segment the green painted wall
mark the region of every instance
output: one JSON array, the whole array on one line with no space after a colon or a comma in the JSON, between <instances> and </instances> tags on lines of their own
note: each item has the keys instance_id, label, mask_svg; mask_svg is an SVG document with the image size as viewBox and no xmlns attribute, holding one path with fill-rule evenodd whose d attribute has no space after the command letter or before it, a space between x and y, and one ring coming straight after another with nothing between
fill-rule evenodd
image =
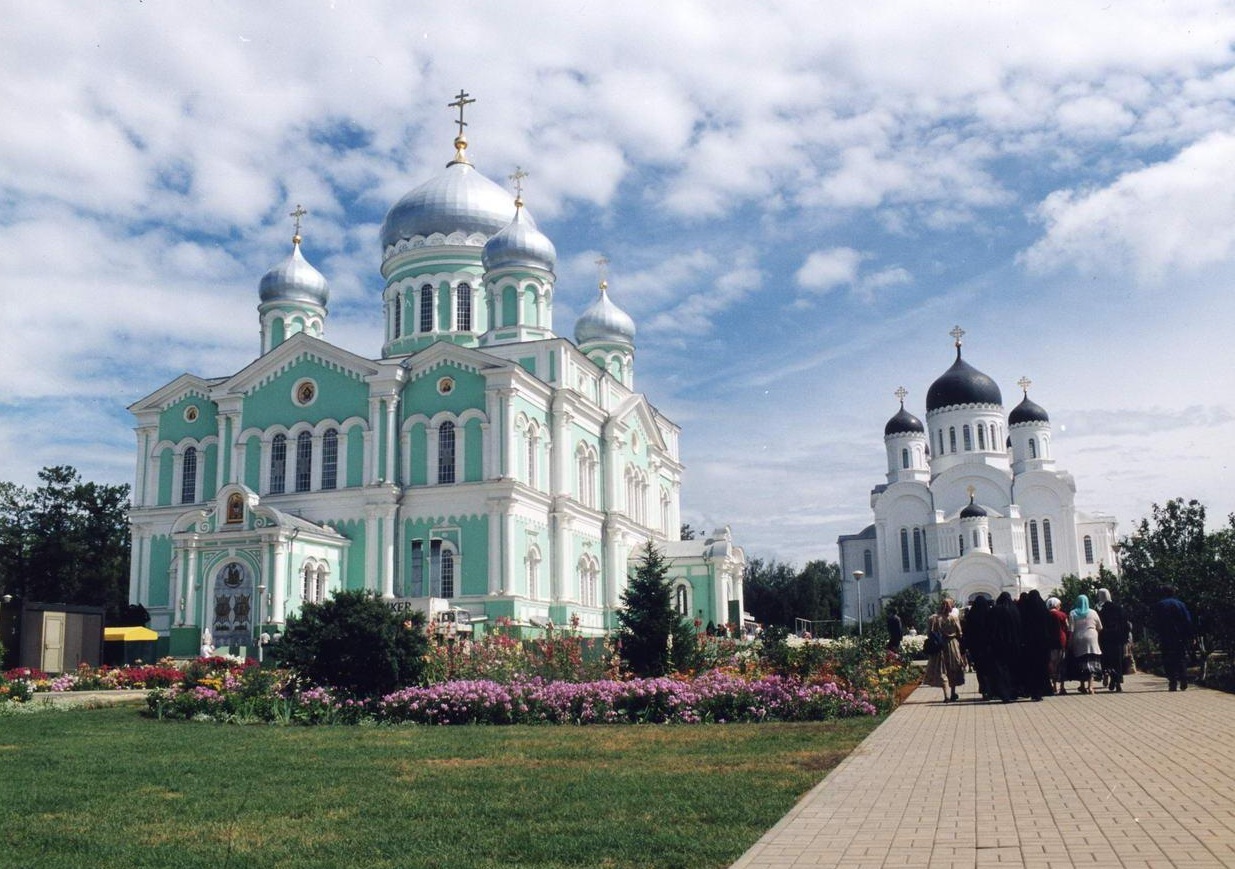
<instances>
[{"instance_id":1,"label":"green painted wall","mask_svg":"<svg viewBox=\"0 0 1235 869\"><path fill-rule=\"evenodd\" d=\"M355 487L364 485L364 428L359 425L354 425L347 430L345 446L346 451L345 456L341 455L339 487Z\"/></svg>"},{"instance_id":2,"label":"green painted wall","mask_svg":"<svg viewBox=\"0 0 1235 869\"><path fill-rule=\"evenodd\" d=\"M149 606L168 606L170 602L169 585L169 573L172 557L172 541L169 536L158 535L151 538L149 542Z\"/></svg>"},{"instance_id":3,"label":"green painted wall","mask_svg":"<svg viewBox=\"0 0 1235 869\"><path fill-rule=\"evenodd\" d=\"M242 412L242 428L254 427L263 429L276 425L285 425L292 421L306 421L314 424L328 419L341 420L357 415L367 419L369 390L367 385L343 372L306 358L299 360L269 382L258 388L244 400ZM305 408L294 403L292 394L295 384L303 378L311 378L316 382L318 389L316 400Z\"/></svg>"},{"instance_id":4,"label":"green painted wall","mask_svg":"<svg viewBox=\"0 0 1235 869\"><path fill-rule=\"evenodd\" d=\"M168 505L172 503L172 481L174 470L173 449L165 448L160 454L157 505Z\"/></svg>"}]
</instances>

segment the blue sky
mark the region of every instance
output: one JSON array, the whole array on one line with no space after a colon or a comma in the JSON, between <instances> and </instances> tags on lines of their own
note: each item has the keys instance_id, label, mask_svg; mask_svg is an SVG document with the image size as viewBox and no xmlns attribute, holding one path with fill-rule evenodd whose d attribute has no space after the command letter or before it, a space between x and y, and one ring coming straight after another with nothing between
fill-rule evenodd
<instances>
[{"instance_id":1,"label":"blue sky","mask_svg":"<svg viewBox=\"0 0 1235 869\"><path fill-rule=\"evenodd\" d=\"M559 250L555 330L566 336L596 288L596 257L608 256L612 296L639 324L635 385L683 428L683 518L699 529L728 524L750 555L796 562L836 557L835 538L869 523L869 488L885 479L882 430L903 384L909 410L923 416L926 388L952 362L951 327L965 328L965 358L998 382L1010 409L1023 375L1054 422L1057 465L1075 475L1079 509L1116 515L1125 534L1155 501L1195 496L1219 522L1235 508L1232 338L1235 266L1235 6L1216 2L797 3L625 2L426 4L306 2L295 3L6 3L0 49L0 313L7 329L0 365L0 479L32 485L41 466L69 463L97 482L131 483L135 459L128 405L184 371L210 377L235 373L258 353L257 284L264 271L287 255L295 204L306 206L304 254L332 284L328 340L371 357L381 345L378 226L390 205L452 157L453 95L468 90L469 153L478 169L501 183L521 165L528 207Z\"/></svg>"}]
</instances>

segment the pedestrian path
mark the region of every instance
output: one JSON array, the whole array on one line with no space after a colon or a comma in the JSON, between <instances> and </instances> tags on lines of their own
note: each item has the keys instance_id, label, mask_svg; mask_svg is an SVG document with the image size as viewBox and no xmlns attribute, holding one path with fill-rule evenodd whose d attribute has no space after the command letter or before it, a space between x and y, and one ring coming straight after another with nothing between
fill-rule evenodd
<instances>
[{"instance_id":1,"label":"pedestrian path","mask_svg":"<svg viewBox=\"0 0 1235 869\"><path fill-rule=\"evenodd\" d=\"M1235 695L1197 688L1171 694L1162 678L1136 674L1127 678L1123 693L1070 694L1037 702L987 703L978 700L973 678L961 691L961 702L944 704L940 689L921 687L783 819L734 864L734 869L773 867L1071 867L1235 867Z\"/></svg>"}]
</instances>

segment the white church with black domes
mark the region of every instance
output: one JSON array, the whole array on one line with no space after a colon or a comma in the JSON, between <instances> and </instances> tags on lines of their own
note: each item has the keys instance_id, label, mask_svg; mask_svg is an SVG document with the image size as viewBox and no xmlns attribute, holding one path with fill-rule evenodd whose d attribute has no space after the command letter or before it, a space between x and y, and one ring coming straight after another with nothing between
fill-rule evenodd
<instances>
[{"instance_id":1,"label":"white church with black domes","mask_svg":"<svg viewBox=\"0 0 1235 869\"><path fill-rule=\"evenodd\" d=\"M1029 380L1021 379L1022 401L1005 416L1002 394L996 382L962 358L962 329L953 329L956 360L927 390L925 424L904 407L907 390L897 389L900 407L884 427L888 478L870 492L874 522L859 533L838 538L842 576L848 578L861 571L861 619L878 619L883 600L912 585L927 594L944 589L963 604L978 596L1038 589L1044 596L1067 575L1096 575L1101 564L1114 571L1115 518L1078 512L1075 506L1075 482L1070 474L1056 468L1048 413L1028 397ZM849 580L845 584L845 620L859 618L857 587Z\"/></svg>"},{"instance_id":2,"label":"white church with black domes","mask_svg":"<svg viewBox=\"0 0 1235 869\"><path fill-rule=\"evenodd\" d=\"M635 322L610 299L606 281L575 325L574 342L554 332L556 250L522 204L522 173L516 171L514 196L477 171L467 156L462 109L472 101L461 92L454 158L391 207L379 232L384 336L379 359L360 356L326 341L329 282L302 255L299 206L291 253L258 282L259 355L241 370L220 376L183 375L136 402L137 470L133 493L131 602L145 605L162 640L158 654L195 655L207 634L215 646L253 647L254 637L275 633L300 606L344 589L367 589L398 606L450 612L456 623L505 620L532 630L574 622L590 636L612 630L631 562L647 540L667 555L675 605L681 617L722 624L742 621L744 556L725 528L697 540L681 540L679 428L635 389Z\"/></svg>"}]
</instances>

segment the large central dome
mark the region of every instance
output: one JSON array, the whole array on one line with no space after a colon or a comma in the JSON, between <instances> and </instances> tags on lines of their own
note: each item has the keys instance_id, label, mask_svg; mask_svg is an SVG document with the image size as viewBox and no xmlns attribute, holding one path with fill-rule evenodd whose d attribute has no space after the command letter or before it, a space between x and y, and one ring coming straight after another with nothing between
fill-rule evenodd
<instances>
[{"instance_id":1,"label":"large central dome","mask_svg":"<svg viewBox=\"0 0 1235 869\"><path fill-rule=\"evenodd\" d=\"M440 172L405 195L389 211L381 227L381 240L383 252L402 241L418 237L425 238L437 233L447 236L457 232L469 236L480 233L486 239L509 224L515 214L510 193L480 173L464 159L459 155Z\"/></svg>"},{"instance_id":2,"label":"large central dome","mask_svg":"<svg viewBox=\"0 0 1235 869\"><path fill-rule=\"evenodd\" d=\"M996 383L987 375L970 365L961 358L961 352L959 342L957 348L957 357L953 365L930 386L926 399L927 413L951 407L967 405L991 405L1002 406L1002 395Z\"/></svg>"}]
</instances>

